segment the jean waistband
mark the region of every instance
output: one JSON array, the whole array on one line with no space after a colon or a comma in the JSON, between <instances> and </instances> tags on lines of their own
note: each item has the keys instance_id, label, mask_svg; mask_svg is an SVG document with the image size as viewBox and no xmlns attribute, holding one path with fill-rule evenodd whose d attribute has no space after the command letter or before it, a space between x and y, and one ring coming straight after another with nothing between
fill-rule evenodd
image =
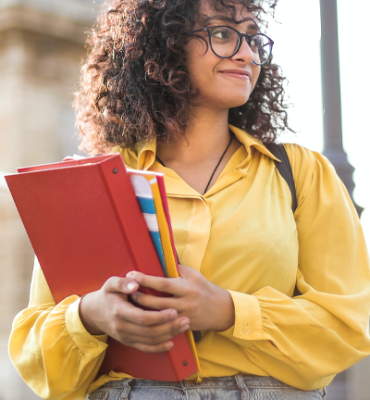
<instances>
[{"instance_id":1,"label":"jean waistband","mask_svg":"<svg viewBox=\"0 0 370 400\"><path fill-rule=\"evenodd\" d=\"M274 378L250 375L239 375L241 374L228 377L204 378L199 384L194 381L188 381L186 380L178 382L157 381L140 379L125 379L118 381L111 381L105 384L103 388L120 388L128 385L132 387L151 387L160 386L164 388L182 389L183 390L197 388L201 387L205 389L207 388L222 389L239 389L263 387L264 388L277 388L296 389Z\"/></svg>"}]
</instances>

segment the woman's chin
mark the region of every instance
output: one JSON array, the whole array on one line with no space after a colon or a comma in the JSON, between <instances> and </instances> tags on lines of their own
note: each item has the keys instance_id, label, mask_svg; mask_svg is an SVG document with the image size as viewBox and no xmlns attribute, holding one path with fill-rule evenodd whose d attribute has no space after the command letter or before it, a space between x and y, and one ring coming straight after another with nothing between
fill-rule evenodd
<instances>
[{"instance_id":1,"label":"woman's chin","mask_svg":"<svg viewBox=\"0 0 370 400\"><path fill-rule=\"evenodd\" d=\"M239 107L244 105L249 99L249 95L243 94L238 94L232 95L228 94L227 96L223 95L219 96L216 99L212 96L205 96L194 101L194 105L209 108L213 108L216 110L225 109L223 110Z\"/></svg>"},{"instance_id":2,"label":"woman's chin","mask_svg":"<svg viewBox=\"0 0 370 400\"><path fill-rule=\"evenodd\" d=\"M232 108L236 108L242 106L248 102L249 97L245 97L231 99L230 101L226 102L225 103L225 108L231 109Z\"/></svg>"},{"instance_id":3,"label":"woman's chin","mask_svg":"<svg viewBox=\"0 0 370 400\"><path fill-rule=\"evenodd\" d=\"M222 101L227 107L225 108L234 108L239 107L245 104L248 100L250 96L250 93L245 93L245 91L244 91L240 93L230 93L222 99L224 101Z\"/></svg>"}]
</instances>

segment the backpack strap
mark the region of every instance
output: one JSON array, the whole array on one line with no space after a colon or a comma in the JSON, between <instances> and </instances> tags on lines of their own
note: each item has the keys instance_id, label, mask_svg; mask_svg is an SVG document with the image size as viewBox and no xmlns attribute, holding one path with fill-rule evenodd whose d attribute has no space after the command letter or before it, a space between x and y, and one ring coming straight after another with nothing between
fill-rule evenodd
<instances>
[{"instance_id":1,"label":"backpack strap","mask_svg":"<svg viewBox=\"0 0 370 400\"><path fill-rule=\"evenodd\" d=\"M283 144L269 143L264 146L276 157L282 161L280 162L274 160L276 167L281 175L287 183L291 192L292 200L292 209L293 213L294 213L298 205L296 192L295 187L294 179L290 162L285 148Z\"/></svg>"}]
</instances>

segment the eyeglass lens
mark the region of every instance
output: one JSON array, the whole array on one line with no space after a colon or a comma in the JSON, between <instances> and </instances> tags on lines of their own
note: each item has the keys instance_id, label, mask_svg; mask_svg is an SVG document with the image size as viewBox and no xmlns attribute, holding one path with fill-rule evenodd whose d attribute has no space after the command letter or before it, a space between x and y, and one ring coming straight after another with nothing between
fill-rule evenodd
<instances>
[{"instance_id":1,"label":"eyeglass lens","mask_svg":"<svg viewBox=\"0 0 370 400\"><path fill-rule=\"evenodd\" d=\"M221 26L210 29L211 45L216 54L221 57L229 57L233 55L239 45L240 39L240 35L234 30L229 27ZM271 53L271 42L267 37L261 34L253 35L249 45L253 53L254 57L253 61L257 64L263 64L267 62Z\"/></svg>"}]
</instances>

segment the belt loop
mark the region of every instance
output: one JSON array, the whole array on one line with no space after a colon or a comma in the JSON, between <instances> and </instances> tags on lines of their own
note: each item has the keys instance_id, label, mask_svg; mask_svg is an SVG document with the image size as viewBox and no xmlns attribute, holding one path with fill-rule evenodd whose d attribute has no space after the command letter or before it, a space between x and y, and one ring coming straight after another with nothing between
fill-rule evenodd
<instances>
[{"instance_id":1,"label":"belt loop","mask_svg":"<svg viewBox=\"0 0 370 400\"><path fill-rule=\"evenodd\" d=\"M324 386L323 391L323 400L326 398L327 392L326 388Z\"/></svg>"},{"instance_id":2,"label":"belt loop","mask_svg":"<svg viewBox=\"0 0 370 400\"><path fill-rule=\"evenodd\" d=\"M124 386L122 391L120 395L120 400L128 400L131 390L132 389L130 383L134 380L131 378L126 378L124 382Z\"/></svg>"},{"instance_id":3,"label":"belt loop","mask_svg":"<svg viewBox=\"0 0 370 400\"><path fill-rule=\"evenodd\" d=\"M188 399L188 396L186 388L185 381L183 380L179 382L181 386L181 389L183 393L184 394L186 399Z\"/></svg>"},{"instance_id":4,"label":"belt loop","mask_svg":"<svg viewBox=\"0 0 370 400\"><path fill-rule=\"evenodd\" d=\"M241 400L249 400L251 399L249 390L245 384L244 380L242 375L238 374L239 375L235 375L235 379L239 389L241 390Z\"/></svg>"}]
</instances>

